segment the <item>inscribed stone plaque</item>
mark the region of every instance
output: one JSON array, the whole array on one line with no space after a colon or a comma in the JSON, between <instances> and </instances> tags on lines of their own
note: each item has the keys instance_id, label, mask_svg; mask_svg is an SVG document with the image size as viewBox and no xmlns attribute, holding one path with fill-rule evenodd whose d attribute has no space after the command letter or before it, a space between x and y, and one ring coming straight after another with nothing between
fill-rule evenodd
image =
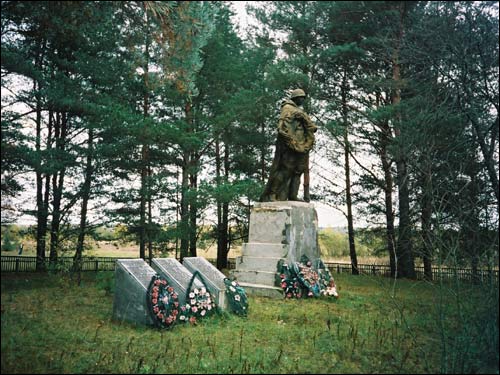
<instances>
[{"instance_id":1,"label":"inscribed stone plaque","mask_svg":"<svg viewBox=\"0 0 500 375\"><path fill-rule=\"evenodd\" d=\"M183 259L183 265L191 272L199 271L202 275L209 291L215 298L217 306L224 310L228 308L225 292L226 288L223 280L227 277L212 264L203 257L188 257Z\"/></svg>"},{"instance_id":2,"label":"inscribed stone plaque","mask_svg":"<svg viewBox=\"0 0 500 375\"><path fill-rule=\"evenodd\" d=\"M166 278L169 283L174 289L178 295L180 305L186 303L186 292L193 275L190 271L174 258L156 258L152 260L152 266L162 277ZM196 278L192 286L194 288L200 288L204 285Z\"/></svg>"},{"instance_id":3,"label":"inscribed stone plaque","mask_svg":"<svg viewBox=\"0 0 500 375\"><path fill-rule=\"evenodd\" d=\"M115 288L113 308L113 319L130 322L131 323L145 325L155 325L149 314L147 306L147 289L152 278L156 272L142 259L118 259L116 263L115 274Z\"/></svg>"}]
</instances>

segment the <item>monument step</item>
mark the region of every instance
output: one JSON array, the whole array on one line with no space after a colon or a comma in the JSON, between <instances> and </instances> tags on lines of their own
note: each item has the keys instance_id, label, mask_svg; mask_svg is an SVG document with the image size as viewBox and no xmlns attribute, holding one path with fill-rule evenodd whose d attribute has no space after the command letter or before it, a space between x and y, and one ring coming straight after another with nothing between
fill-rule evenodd
<instances>
[{"instance_id":1,"label":"monument step","mask_svg":"<svg viewBox=\"0 0 500 375\"><path fill-rule=\"evenodd\" d=\"M250 283L261 284L271 286L275 286L277 274L276 272L261 271L245 270L234 270L232 273L239 283L241 282Z\"/></svg>"},{"instance_id":2,"label":"monument step","mask_svg":"<svg viewBox=\"0 0 500 375\"><path fill-rule=\"evenodd\" d=\"M243 256L258 257L283 258L286 258L288 250L287 246L283 244L279 243L258 243L252 242L250 243L244 243L242 248L242 252Z\"/></svg>"},{"instance_id":3,"label":"monument step","mask_svg":"<svg viewBox=\"0 0 500 375\"><path fill-rule=\"evenodd\" d=\"M283 258L265 257L257 257L241 256L236 258L236 269L239 270L267 271L270 272L277 272L278 262Z\"/></svg>"},{"instance_id":4,"label":"monument step","mask_svg":"<svg viewBox=\"0 0 500 375\"><path fill-rule=\"evenodd\" d=\"M247 295L259 296L283 299L283 291L281 288L268 286L267 285L247 283L239 283L245 290Z\"/></svg>"}]
</instances>

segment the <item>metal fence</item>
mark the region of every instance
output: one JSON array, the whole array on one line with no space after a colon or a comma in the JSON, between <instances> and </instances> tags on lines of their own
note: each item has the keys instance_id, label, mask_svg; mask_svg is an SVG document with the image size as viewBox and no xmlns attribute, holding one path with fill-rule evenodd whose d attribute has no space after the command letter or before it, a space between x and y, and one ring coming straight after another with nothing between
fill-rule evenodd
<instances>
[{"instance_id":1,"label":"metal fence","mask_svg":"<svg viewBox=\"0 0 500 375\"><path fill-rule=\"evenodd\" d=\"M36 272L36 257L12 256L1 256L1 272ZM82 260L82 271L113 271L115 268L115 263L118 258L106 257L84 257ZM71 269L73 262L73 257L58 257L56 262L52 267L62 270ZM49 259L45 259L45 269L50 269L51 265Z\"/></svg>"},{"instance_id":2,"label":"metal fence","mask_svg":"<svg viewBox=\"0 0 500 375\"><path fill-rule=\"evenodd\" d=\"M432 269L432 280L439 281L437 280L449 281L457 279L463 281L493 282L498 284L499 280L499 273L498 269L489 269L479 268L474 275L472 268L446 267L445 266L439 267L434 266ZM390 277L391 271L389 265L362 264L358 264L358 269L360 274L367 275ZM352 268L350 263L346 263L324 262L332 273L352 273ZM418 280L425 280L424 268L423 266L415 266L415 272Z\"/></svg>"},{"instance_id":3,"label":"metal fence","mask_svg":"<svg viewBox=\"0 0 500 375\"><path fill-rule=\"evenodd\" d=\"M433 280L452 280L488 282L493 282L498 284L499 278L499 273L498 269L478 269L476 275L471 268L439 267L433 267ZM36 257L14 256L1 256L1 272L32 272L36 271ZM84 257L82 260L82 271L114 271L116 259L128 259L126 258L98 257ZM383 276L390 277L390 265L358 264L359 273L363 275ZM350 263L324 262L332 273L343 273L352 274L352 268ZM73 261L73 257L59 257L55 265L55 269L66 270L72 269ZM421 265L415 267L417 279L424 280L424 269ZM229 258L228 263L229 269L234 269L236 262L234 258ZM45 262L46 269L49 269L49 261L47 258ZM216 259L208 259L212 264L216 264Z\"/></svg>"}]
</instances>

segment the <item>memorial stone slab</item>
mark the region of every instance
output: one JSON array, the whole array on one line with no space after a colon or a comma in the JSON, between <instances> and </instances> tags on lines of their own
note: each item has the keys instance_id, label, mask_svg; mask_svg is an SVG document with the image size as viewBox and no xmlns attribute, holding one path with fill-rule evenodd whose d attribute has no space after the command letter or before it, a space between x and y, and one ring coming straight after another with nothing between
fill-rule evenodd
<instances>
[{"instance_id":1,"label":"memorial stone slab","mask_svg":"<svg viewBox=\"0 0 500 375\"><path fill-rule=\"evenodd\" d=\"M125 321L140 325L155 325L149 314L147 304L147 290L151 280L156 272L142 259L118 259L116 263L115 274L115 289L113 307L113 319L121 321Z\"/></svg>"},{"instance_id":2,"label":"memorial stone slab","mask_svg":"<svg viewBox=\"0 0 500 375\"><path fill-rule=\"evenodd\" d=\"M209 291L216 299L216 304L223 310L228 309L228 302L226 298L226 288L224 283L225 275L221 272L212 264L203 257L185 257L182 264L191 272L199 271L203 276Z\"/></svg>"},{"instance_id":3,"label":"memorial stone slab","mask_svg":"<svg viewBox=\"0 0 500 375\"><path fill-rule=\"evenodd\" d=\"M191 272L178 261L173 258L154 258L152 261L152 268L160 275L165 278L174 289L178 295L179 302L181 305L186 303L186 295L189 284L194 274ZM200 288L204 285L196 278L192 286L194 288Z\"/></svg>"}]
</instances>

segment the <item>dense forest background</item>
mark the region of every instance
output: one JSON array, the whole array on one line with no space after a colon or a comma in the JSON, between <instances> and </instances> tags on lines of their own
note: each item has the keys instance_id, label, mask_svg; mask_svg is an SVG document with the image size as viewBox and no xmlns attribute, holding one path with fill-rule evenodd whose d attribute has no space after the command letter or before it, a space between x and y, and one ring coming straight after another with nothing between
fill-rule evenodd
<instances>
[{"instance_id":1,"label":"dense forest background","mask_svg":"<svg viewBox=\"0 0 500 375\"><path fill-rule=\"evenodd\" d=\"M230 2L3 1L1 5L2 143L2 226L16 221L13 204L19 196L31 192L32 211L17 206L18 212L29 213L36 219L35 236L38 269L46 267L46 250L51 264L66 250L73 254L77 268L97 227L114 226L137 241L139 257L151 258L154 250L175 251L179 257L196 256L201 241L211 238L217 243L217 267L225 268L231 243L246 239L250 209L261 193L272 161L279 104L289 90L300 86L308 93L306 108L320 128L315 152L321 159L321 179L311 189L311 199L345 209L350 259L355 274L357 262L356 222L372 223L362 238L381 242L395 276L415 278L415 259L422 261L430 278L433 264L462 264L476 268L498 264L499 179L498 174L499 37L498 2L409 1L331 2L286 1L252 3L248 10L256 21L246 30L239 30ZM204 219L211 215L215 218L212 227Z\"/></svg>"}]
</instances>

